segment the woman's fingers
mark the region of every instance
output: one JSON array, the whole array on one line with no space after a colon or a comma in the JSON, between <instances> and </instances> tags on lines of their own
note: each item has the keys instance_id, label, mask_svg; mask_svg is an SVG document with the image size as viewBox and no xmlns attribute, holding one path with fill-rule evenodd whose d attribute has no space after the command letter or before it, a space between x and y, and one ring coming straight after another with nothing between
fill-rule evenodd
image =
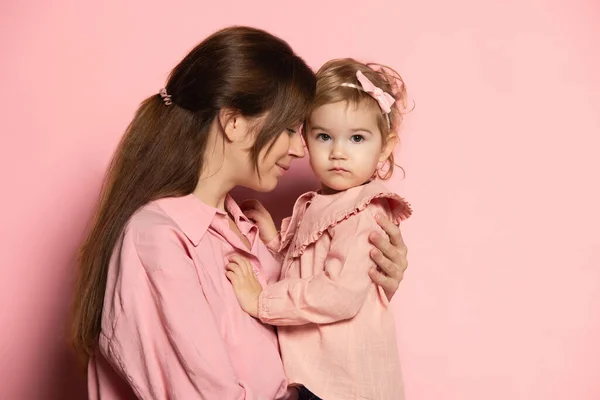
<instances>
[{"instance_id":1,"label":"woman's fingers","mask_svg":"<svg viewBox=\"0 0 600 400\"><path fill-rule=\"evenodd\" d=\"M391 291L394 292L398 289L399 285L399 281L390 277L379 271L375 268L371 268L369 271L369 275L374 282L378 285L385 288L386 287L390 288Z\"/></svg>"},{"instance_id":2,"label":"woman's fingers","mask_svg":"<svg viewBox=\"0 0 600 400\"><path fill-rule=\"evenodd\" d=\"M382 217L385 222L381 222L381 226L386 228L386 235L392 235L388 238L376 232L372 232L369 237L370 240L381 254L381 258L376 251L372 251L371 255L374 261L389 275L395 273L394 270L399 270L402 274L407 266L407 248L402 238L399 227L394 226L387 218ZM383 258L388 260L396 266L392 267ZM391 224L391 227L387 225L387 223ZM392 269L390 272L390 266Z\"/></svg>"},{"instance_id":3,"label":"woman's fingers","mask_svg":"<svg viewBox=\"0 0 600 400\"><path fill-rule=\"evenodd\" d=\"M382 256L390 260L394 260L398 255L398 251L396 247L389 241L387 237L376 232L372 232L369 236L370 240ZM379 260L375 259L373 260L377 262ZM374 255L372 252L372 256Z\"/></svg>"},{"instance_id":4,"label":"woman's fingers","mask_svg":"<svg viewBox=\"0 0 600 400\"><path fill-rule=\"evenodd\" d=\"M377 264L378 268L369 272L371 279L383 288L388 298L390 300L398 288L408 264L407 259L407 248L402 237L400 229L395 225L386 217L382 215L377 215L376 220L386 234L386 236L376 232L372 232L369 237L370 241L374 244L375 248L371 250L370 255L373 261Z\"/></svg>"},{"instance_id":5,"label":"woman's fingers","mask_svg":"<svg viewBox=\"0 0 600 400\"><path fill-rule=\"evenodd\" d=\"M385 232L388 235L390 244L394 247L400 248L401 247L406 248L401 232L400 228L394 224L391 220L383 215L379 214L376 216L376 220L379 225Z\"/></svg>"},{"instance_id":6,"label":"woman's fingers","mask_svg":"<svg viewBox=\"0 0 600 400\"><path fill-rule=\"evenodd\" d=\"M372 259L377 265L383 274L396 279L403 273L402 267L383 255L381 251L377 249L373 249L369 252Z\"/></svg>"}]
</instances>

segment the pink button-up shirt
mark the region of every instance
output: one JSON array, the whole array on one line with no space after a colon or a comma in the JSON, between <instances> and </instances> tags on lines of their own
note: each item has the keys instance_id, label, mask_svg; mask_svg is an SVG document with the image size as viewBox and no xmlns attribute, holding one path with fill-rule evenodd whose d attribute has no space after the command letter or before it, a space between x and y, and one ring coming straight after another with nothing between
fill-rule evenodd
<instances>
[{"instance_id":1,"label":"pink button-up shirt","mask_svg":"<svg viewBox=\"0 0 600 400\"><path fill-rule=\"evenodd\" d=\"M286 373L291 383L304 385L318 396L326 400L400 400L404 398L394 322L385 292L371 281L367 270L376 265L370 260L369 252L372 247L367 238L375 230L381 230L373 217L379 212L398 222L411 214L410 206L398 196L390 192L379 182L372 182L334 195L322 195L311 192L300 197L295 204L292 217L283 221L279 243L276 239L268 245L273 250L278 249L284 257L281 281L265 289L259 297L259 317L264 322L278 326L280 347Z\"/></svg>"},{"instance_id":2,"label":"pink button-up shirt","mask_svg":"<svg viewBox=\"0 0 600 400\"><path fill-rule=\"evenodd\" d=\"M297 392L288 390L274 330L243 312L225 275L225 265L228 255L237 252L250 259L263 285L273 284L280 276L280 265L258 238L257 229L241 212L235 201L228 197L226 207L251 245L250 251L229 228L227 214L206 205L193 195L183 197L162 199L144 206L130 219L115 249L109 268L98 352L89 361L88 382L90 399L179 399L186 400L199 399L218 400L259 399L266 400L295 398Z\"/></svg>"}]
</instances>

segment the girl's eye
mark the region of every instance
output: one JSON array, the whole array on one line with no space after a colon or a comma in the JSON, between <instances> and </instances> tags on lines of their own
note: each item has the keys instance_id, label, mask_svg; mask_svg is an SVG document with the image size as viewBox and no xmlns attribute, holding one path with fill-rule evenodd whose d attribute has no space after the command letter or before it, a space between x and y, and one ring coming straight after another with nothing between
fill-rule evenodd
<instances>
[{"instance_id":1,"label":"girl's eye","mask_svg":"<svg viewBox=\"0 0 600 400\"><path fill-rule=\"evenodd\" d=\"M297 130L289 128L287 128L288 133L291 137L292 136L297 133Z\"/></svg>"},{"instance_id":2,"label":"girl's eye","mask_svg":"<svg viewBox=\"0 0 600 400\"><path fill-rule=\"evenodd\" d=\"M327 141L331 139L332 138L328 135L324 133L321 133L316 135L316 138L321 141Z\"/></svg>"},{"instance_id":3,"label":"girl's eye","mask_svg":"<svg viewBox=\"0 0 600 400\"><path fill-rule=\"evenodd\" d=\"M361 135L354 135L351 137L351 141L354 143L359 143L363 141L364 141L364 137Z\"/></svg>"}]
</instances>

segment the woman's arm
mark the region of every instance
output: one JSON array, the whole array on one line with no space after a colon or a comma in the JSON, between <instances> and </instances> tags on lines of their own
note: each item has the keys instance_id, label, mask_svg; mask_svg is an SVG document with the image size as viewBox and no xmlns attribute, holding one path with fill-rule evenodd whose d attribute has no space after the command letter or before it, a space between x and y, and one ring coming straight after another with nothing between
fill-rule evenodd
<instances>
[{"instance_id":1,"label":"woman's arm","mask_svg":"<svg viewBox=\"0 0 600 400\"><path fill-rule=\"evenodd\" d=\"M160 226L149 231L126 233L120 255L113 297L109 302L112 306L104 308L103 334L100 340L100 349L116 370L124 377L140 399L178 398L183 399L201 398L237 400L257 398L237 377L200 284L194 264L187 254L176 232L165 226Z\"/></svg>"}]
</instances>

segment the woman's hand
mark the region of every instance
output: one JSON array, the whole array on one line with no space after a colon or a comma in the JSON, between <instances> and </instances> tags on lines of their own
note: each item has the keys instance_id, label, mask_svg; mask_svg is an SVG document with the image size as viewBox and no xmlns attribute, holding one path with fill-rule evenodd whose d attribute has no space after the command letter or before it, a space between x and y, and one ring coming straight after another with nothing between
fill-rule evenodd
<instances>
[{"instance_id":1,"label":"woman's hand","mask_svg":"<svg viewBox=\"0 0 600 400\"><path fill-rule=\"evenodd\" d=\"M262 291L262 286L258 280L250 262L242 256L234 255L230 257L229 262L226 266L226 275L232 285L238 301L242 309L251 316L257 318L258 316L258 304L259 296Z\"/></svg>"},{"instance_id":2,"label":"woman's hand","mask_svg":"<svg viewBox=\"0 0 600 400\"><path fill-rule=\"evenodd\" d=\"M369 272L371 279L378 285L382 287L389 301L391 300L398 288L408 264L407 259L407 248L402 237L400 229L387 218L382 215L377 215L375 219L388 236L387 238L376 232L371 233L369 238L376 248L372 249L370 253L372 259L378 266L378 268L372 268Z\"/></svg>"},{"instance_id":3,"label":"woman's hand","mask_svg":"<svg viewBox=\"0 0 600 400\"><path fill-rule=\"evenodd\" d=\"M246 200L240 204L240 208L249 219L255 222L259 230L259 236L264 243L268 243L277 236L278 232L273 220L270 214L262 204L257 200Z\"/></svg>"}]
</instances>

